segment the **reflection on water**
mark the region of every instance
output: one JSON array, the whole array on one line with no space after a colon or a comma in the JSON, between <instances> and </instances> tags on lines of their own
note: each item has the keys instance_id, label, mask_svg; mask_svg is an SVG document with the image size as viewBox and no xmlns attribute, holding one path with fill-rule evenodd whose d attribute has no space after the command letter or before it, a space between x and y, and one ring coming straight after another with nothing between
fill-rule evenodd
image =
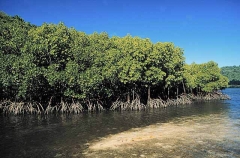
<instances>
[{"instance_id":1,"label":"reflection on water","mask_svg":"<svg viewBox=\"0 0 240 158\"><path fill-rule=\"evenodd\" d=\"M240 89L226 89L224 92L231 96L232 100L211 102L199 103L178 107L172 107L165 109L158 109L146 111L124 112L119 112L85 113L79 115L35 116L10 116L6 117L0 116L0 150L1 148L0 157L96 157L113 157L114 153L116 157L162 157L184 156L205 157L240 157L240 150L239 152L240 140L239 136L240 130ZM127 139L136 141L133 144L129 143L124 143L125 149L115 143L117 149L97 150L90 149L94 143L98 143L105 138L105 141L113 139L119 136L128 136L129 132L135 135Z\"/></svg>"}]
</instances>

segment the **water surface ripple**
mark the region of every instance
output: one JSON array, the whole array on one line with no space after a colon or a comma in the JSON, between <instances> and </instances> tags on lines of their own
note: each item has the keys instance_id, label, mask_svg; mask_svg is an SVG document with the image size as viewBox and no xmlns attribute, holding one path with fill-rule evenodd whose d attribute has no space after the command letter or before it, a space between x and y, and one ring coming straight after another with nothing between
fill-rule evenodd
<instances>
[{"instance_id":1,"label":"water surface ripple","mask_svg":"<svg viewBox=\"0 0 240 158\"><path fill-rule=\"evenodd\" d=\"M233 99L230 100L199 103L178 107L174 107L144 111L133 111L113 112L107 111L100 113L83 113L79 115L60 115L38 116L33 115L21 116L0 116L0 156L5 158L10 157L240 157L240 88L229 88L223 91Z\"/></svg>"}]
</instances>

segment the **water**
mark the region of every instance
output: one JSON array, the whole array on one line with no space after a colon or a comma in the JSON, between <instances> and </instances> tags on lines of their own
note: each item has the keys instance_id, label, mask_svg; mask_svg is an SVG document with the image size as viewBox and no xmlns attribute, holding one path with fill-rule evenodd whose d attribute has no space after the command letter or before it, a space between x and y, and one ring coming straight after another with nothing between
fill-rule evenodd
<instances>
[{"instance_id":1,"label":"water","mask_svg":"<svg viewBox=\"0 0 240 158\"><path fill-rule=\"evenodd\" d=\"M231 100L200 103L178 107L172 107L165 109L158 109L146 111L129 111L119 112L85 113L79 115L35 116L31 115L25 116L0 116L0 157L74 157L172 157L176 156L185 157L240 157L240 88L229 88L223 91L232 98ZM102 146L101 150L91 150L103 141L106 149ZM121 137L126 137L126 142L122 144L116 141ZM107 147L109 143L115 141L115 148Z\"/></svg>"}]
</instances>

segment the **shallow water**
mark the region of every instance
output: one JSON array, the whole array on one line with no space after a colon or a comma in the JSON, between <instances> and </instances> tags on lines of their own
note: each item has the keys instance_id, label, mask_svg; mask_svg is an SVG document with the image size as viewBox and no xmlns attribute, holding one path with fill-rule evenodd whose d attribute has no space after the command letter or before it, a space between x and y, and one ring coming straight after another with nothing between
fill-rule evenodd
<instances>
[{"instance_id":1,"label":"shallow water","mask_svg":"<svg viewBox=\"0 0 240 158\"><path fill-rule=\"evenodd\" d=\"M200 103L178 107L172 107L164 109L158 109L146 111L129 111L119 112L85 113L79 115L35 116L0 116L0 157L240 157L240 89L229 88L223 91L231 97L231 100ZM114 142L111 146L106 146L110 141ZM100 144L100 148L93 148L95 147ZM105 145L101 147L101 143Z\"/></svg>"}]
</instances>

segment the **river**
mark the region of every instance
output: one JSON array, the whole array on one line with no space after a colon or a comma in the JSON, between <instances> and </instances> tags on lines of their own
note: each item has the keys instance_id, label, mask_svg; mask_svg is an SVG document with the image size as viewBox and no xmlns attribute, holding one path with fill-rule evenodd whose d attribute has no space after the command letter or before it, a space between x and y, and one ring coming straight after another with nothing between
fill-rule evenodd
<instances>
[{"instance_id":1,"label":"river","mask_svg":"<svg viewBox=\"0 0 240 158\"><path fill-rule=\"evenodd\" d=\"M222 91L231 97L231 100L227 100L206 102L200 102L189 105L142 111L106 111L99 113L84 113L77 115L52 115L44 116L36 115L14 116L0 116L0 157L4 158L13 157L104 157L240 157L240 88L228 88Z\"/></svg>"}]
</instances>

